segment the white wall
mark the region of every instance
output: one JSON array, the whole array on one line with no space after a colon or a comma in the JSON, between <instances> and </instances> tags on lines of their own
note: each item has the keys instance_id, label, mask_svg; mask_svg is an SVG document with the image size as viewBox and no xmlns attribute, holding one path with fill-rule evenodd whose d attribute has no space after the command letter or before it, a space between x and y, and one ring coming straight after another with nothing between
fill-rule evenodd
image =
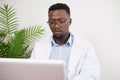
<instances>
[{"instance_id":1,"label":"white wall","mask_svg":"<svg viewBox=\"0 0 120 80\"><path fill-rule=\"evenodd\" d=\"M120 0L0 0L0 6L3 6L4 3L6 3L13 6L16 10L17 12L17 16L19 19L20 27L27 27L31 25L39 24L49 30L49 28L46 22L47 22L47 11L49 7L52 3L60 2L64 2L68 4L71 8L71 13L73 21L72 25L71 26L71 31L90 41L93 45L95 47L96 53L100 62L101 66L101 80L120 80L120 46L119 48L120 44Z\"/></svg>"}]
</instances>

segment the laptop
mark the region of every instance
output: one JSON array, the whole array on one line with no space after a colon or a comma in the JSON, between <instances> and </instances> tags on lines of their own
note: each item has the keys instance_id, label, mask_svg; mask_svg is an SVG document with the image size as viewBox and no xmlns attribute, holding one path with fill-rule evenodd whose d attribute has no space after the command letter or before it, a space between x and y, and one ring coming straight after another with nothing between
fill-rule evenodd
<instances>
[{"instance_id":1,"label":"laptop","mask_svg":"<svg viewBox=\"0 0 120 80\"><path fill-rule=\"evenodd\" d=\"M5 58L0 58L0 80L63 80L67 79L65 77L65 64L63 62L59 61L50 60L42 61L27 59L21 59Z\"/></svg>"}]
</instances>

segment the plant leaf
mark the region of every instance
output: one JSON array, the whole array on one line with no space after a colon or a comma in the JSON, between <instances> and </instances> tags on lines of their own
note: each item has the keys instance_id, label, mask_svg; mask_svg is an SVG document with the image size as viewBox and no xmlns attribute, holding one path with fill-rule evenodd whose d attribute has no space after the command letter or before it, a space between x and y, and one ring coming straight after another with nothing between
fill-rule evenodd
<instances>
[{"instance_id":1,"label":"plant leaf","mask_svg":"<svg viewBox=\"0 0 120 80\"><path fill-rule=\"evenodd\" d=\"M3 28L6 33L7 34L11 34L17 31L18 27L18 23L16 22L18 22L16 16L15 18L16 14L16 13L12 6L10 7L7 5L9 4L5 5L4 5L3 9L1 6L0 9L0 22L1 26L0 27L2 27L2 30Z\"/></svg>"},{"instance_id":2,"label":"plant leaf","mask_svg":"<svg viewBox=\"0 0 120 80\"><path fill-rule=\"evenodd\" d=\"M4 43L0 42L0 57L2 57L6 58L8 54L8 52L9 46Z\"/></svg>"},{"instance_id":3,"label":"plant leaf","mask_svg":"<svg viewBox=\"0 0 120 80\"><path fill-rule=\"evenodd\" d=\"M18 58L22 58L24 53L24 50L25 52L23 45L24 47L24 43L25 35L24 37L25 30L22 30L18 32L14 35L16 36L10 41L12 42L9 42L10 47L9 50L9 55L6 57Z\"/></svg>"},{"instance_id":4,"label":"plant leaf","mask_svg":"<svg viewBox=\"0 0 120 80\"><path fill-rule=\"evenodd\" d=\"M0 57L9 58L29 58L31 55L31 51L32 53L33 48L29 48L31 49L28 48L32 45L32 43L35 41L43 34L44 30L41 26L37 25L29 27L25 29L19 30L18 32L18 19L14 16L16 16L15 8L14 10L12 6L8 6L8 4L5 4L3 8L1 6L0 9Z\"/></svg>"},{"instance_id":5,"label":"plant leaf","mask_svg":"<svg viewBox=\"0 0 120 80\"><path fill-rule=\"evenodd\" d=\"M29 27L26 29L25 30L25 44L27 45L31 44L35 41L43 34L44 30L41 26L37 25Z\"/></svg>"}]
</instances>

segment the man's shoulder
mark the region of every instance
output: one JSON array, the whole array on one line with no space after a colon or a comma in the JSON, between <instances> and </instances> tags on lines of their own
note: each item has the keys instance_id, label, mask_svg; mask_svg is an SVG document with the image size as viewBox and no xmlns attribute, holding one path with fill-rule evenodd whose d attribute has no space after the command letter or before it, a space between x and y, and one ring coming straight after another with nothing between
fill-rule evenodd
<instances>
[{"instance_id":1,"label":"man's shoulder","mask_svg":"<svg viewBox=\"0 0 120 80\"><path fill-rule=\"evenodd\" d=\"M90 43L88 40L80 36L74 34L73 36L75 41L79 43Z\"/></svg>"},{"instance_id":2,"label":"man's shoulder","mask_svg":"<svg viewBox=\"0 0 120 80\"><path fill-rule=\"evenodd\" d=\"M87 47L92 46L91 42L88 40L84 38L77 35L74 35L74 43L79 46L80 46L84 47L83 46Z\"/></svg>"},{"instance_id":3,"label":"man's shoulder","mask_svg":"<svg viewBox=\"0 0 120 80\"><path fill-rule=\"evenodd\" d=\"M38 42L48 41L51 37L52 34L50 33L46 33L36 42L40 43Z\"/></svg>"}]
</instances>

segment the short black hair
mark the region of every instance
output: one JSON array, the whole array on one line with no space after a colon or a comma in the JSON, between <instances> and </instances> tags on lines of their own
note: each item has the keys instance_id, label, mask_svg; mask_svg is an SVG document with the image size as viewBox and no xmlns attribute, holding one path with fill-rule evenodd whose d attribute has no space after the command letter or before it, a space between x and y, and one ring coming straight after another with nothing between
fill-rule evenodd
<instances>
[{"instance_id":1,"label":"short black hair","mask_svg":"<svg viewBox=\"0 0 120 80\"><path fill-rule=\"evenodd\" d=\"M63 3L58 3L51 5L48 11L48 14L51 10L55 10L64 9L69 16L70 16L70 9L68 5Z\"/></svg>"}]
</instances>

